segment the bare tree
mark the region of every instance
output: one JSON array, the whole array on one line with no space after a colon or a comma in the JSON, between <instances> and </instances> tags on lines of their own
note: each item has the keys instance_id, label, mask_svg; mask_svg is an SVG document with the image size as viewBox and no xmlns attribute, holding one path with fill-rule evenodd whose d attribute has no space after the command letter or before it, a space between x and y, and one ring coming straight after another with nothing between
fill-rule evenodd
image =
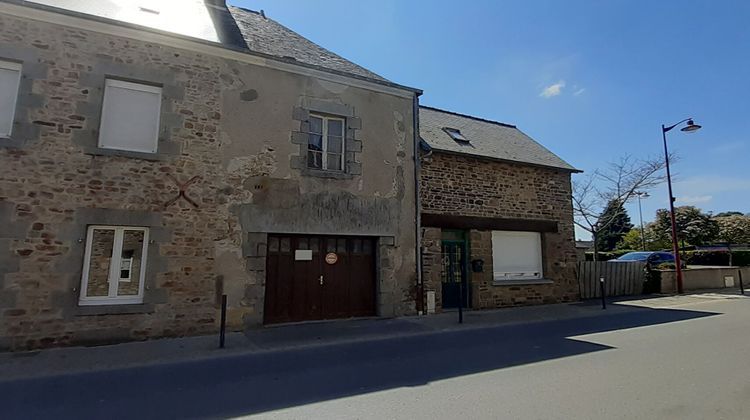
<instances>
[{"instance_id":1,"label":"bare tree","mask_svg":"<svg viewBox=\"0 0 750 420\"><path fill-rule=\"evenodd\" d=\"M665 167L663 159L654 158L642 159L625 156L616 161L609 164L606 168L597 170L582 179L573 182L573 199L574 223L591 234L594 245L594 261L597 261L598 232L609 226L624 210L623 206L618 206L623 211L605 213L608 204L614 202L624 205L636 196L636 192L650 189L666 181L666 175L663 171ZM670 160L675 158L670 155Z\"/></svg>"}]
</instances>

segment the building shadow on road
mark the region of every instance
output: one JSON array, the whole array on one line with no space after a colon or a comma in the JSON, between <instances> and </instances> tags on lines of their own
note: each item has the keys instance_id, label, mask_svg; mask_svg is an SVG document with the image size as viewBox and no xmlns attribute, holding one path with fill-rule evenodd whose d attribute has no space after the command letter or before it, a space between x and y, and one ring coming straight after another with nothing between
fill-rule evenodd
<instances>
[{"instance_id":1,"label":"building shadow on road","mask_svg":"<svg viewBox=\"0 0 750 420\"><path fill-rule=\"evenodd\" d=\"M665 309L635 308L629 311L602 316L505 326L473 327L465 330L447 331L342 344L335 344L145 367L42 378L0 383L0 398L5 418L195 418L240 416L402 387L422 386L433 381L611 349L607 346L569 339L574 336L682 321L717 315L711 312Z\"/></svg>"}]
</instances>

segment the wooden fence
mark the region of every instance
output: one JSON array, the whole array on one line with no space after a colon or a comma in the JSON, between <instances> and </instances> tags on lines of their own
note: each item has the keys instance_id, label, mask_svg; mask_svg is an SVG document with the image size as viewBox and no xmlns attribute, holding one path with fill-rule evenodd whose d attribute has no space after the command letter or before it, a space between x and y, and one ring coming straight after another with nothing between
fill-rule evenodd
<instances>
[{"instance_id":1,"label":"wooden fence","mask_svg":"<svg viewBox=\"0 0 750 420\"><path fill-rule=\"evenodd\" d=\"M604 278L606 296L610 297L619 296L638 295L643 293L643 286L645 278L645 263L639 262L619 262L617 263L602 261L595 262L591 261L582 261L578 263L578 279L581 297L582 299L601 298L600 278Z\"/></svg>"}]
</instances>

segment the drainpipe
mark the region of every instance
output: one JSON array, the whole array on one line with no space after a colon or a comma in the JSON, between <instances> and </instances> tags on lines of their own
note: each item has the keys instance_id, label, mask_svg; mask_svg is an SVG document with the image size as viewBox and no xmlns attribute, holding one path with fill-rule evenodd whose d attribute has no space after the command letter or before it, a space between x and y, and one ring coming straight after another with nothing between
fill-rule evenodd
<instances>
[{"instance_id":1,"label":"drainpipe","mask_svg":"<svg viewBox=\"0 0 750 420\"><path fill-rule=\"evenodd\" d=\"M425 301L425 293L422 272L421 219L420 186L420 143L419 120L419 97L422 93L415 93L413 99L414 155L415 204L416 246L416 263L417 289L420 295L418 299L419 305L419 311L422 315L426 314Z\"/></svg>"}]
</instances>

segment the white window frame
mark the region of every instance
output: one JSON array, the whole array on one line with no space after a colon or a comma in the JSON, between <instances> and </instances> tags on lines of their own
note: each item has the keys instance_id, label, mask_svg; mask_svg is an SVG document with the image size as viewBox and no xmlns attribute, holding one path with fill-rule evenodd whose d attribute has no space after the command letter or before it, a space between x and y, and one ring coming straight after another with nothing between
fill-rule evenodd
<instances>
[{"instance_id":1,"label":"white window frame","mask_svg":"<svg viewBox=\"0 0 750 420\"><path fill-rule=\"evenodd\" d=\"M128 151L142 153L156 153L158 149L158 139L161 121L162 88L158 86L149 85L138 83L124 81L116 79L106 79L103 97L102 108L99 131L98 147L104 149ZM157 94L159 97L159 109L156 116L156 120L155 129L153 133L154 145L153 149L146 151L120 146L116 147L106 146L102 145L102 136L104 132L104 123L108 110L108 102L107 89L110 87L133 90L137 91Z\"/></svg>"},{"instance_id":2,"label":"white window frame","mask_svg":"<svg viewBox=\"0 0 750 420\"><path fill-rule=\"evenodd\" d=\"M144 288L149 238L149 229L145 227L94 225L88 226L80 294L79 305L83 306L125 304L139 304L143 303ZM114 230L113 247L108 276L109 289L106 297L100 296L90 297L86 295L88 286L93 237L94 230ZM139 277L139 289L137 295L117 296L120 280L120 274L124 231L143 231L143 244Z\"/></svg>"},{"instance_id":3,"label":"white window frame","mask_svg":"<svg viewBox=\"0 0 750 420\"><path fill-rule=\"evenodd\" d=\"M346 123L346 119L342 117L337 117L311 113L311 117L322 119L322 153L321 168L317 168L310 166L307 153L305 157L307 161L307 166L309 169L330 171L333 172L345 172L346 168L345 165ZM334 121L340 121L342 125L341 140L342 140L340 169L328 169L328 131L329 121ZM308 152L309 150L309 139L308 141Z\"/></svg>"},{"instance_id":4,"label":"white window frame","mask_svg":"<svg viewBox=\"0 0 750 420\"><path fill-rule=\"evenodd\" d=\"M20 82L22 74L22 64L17 62L5 61L0 60L0 69L8 70L13 71L18 71L18 76L16 82L16 86L15 93L12 106L10 110L10 123L8 133L4 133L0 132L0 138L9 138L11 135L13 130L13 126L15 119L15 115L18 99L18 94L20 87Z\"/></svg>"},{"instance_id":5,"label":"white window frame","mask_svg":"<svg viewBox=\"0 0 750 420\"><path fill-rule=\"evenodd\" d=\"M507 281L525 281L542 280L544 277L544 260L542 234L538 232L518 231L491 231L492 237L493 282L501 283ZM534 271L518 272L500 272L496 266L495 262L496 242L496 235L502 235L506 241L509 238L522 236L526 237L531 234L535 235L536 246L538 250L536 261L536 266L538 270Z\"/></svg>"}]
</instances>

